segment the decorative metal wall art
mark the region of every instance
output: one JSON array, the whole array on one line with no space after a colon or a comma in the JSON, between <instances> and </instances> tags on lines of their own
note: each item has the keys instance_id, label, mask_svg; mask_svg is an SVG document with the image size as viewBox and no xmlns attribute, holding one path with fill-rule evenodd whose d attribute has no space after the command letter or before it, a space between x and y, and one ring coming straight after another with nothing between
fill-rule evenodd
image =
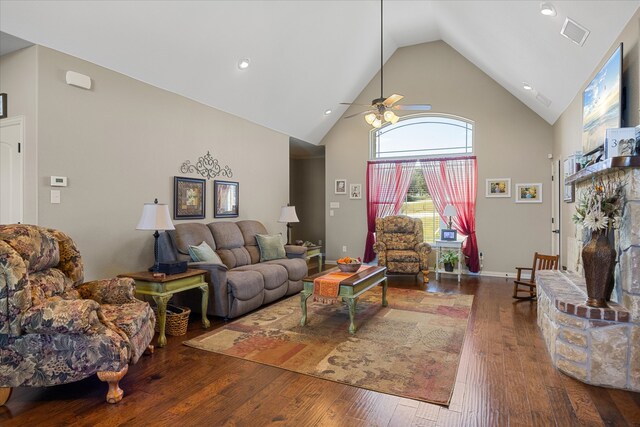
<instances>
[{"instance_id":1,"label":"decorative metal wall art","mask_svg":"<svg viewBox=\"0 0 640 427\"><path fill-rule=\"evenodd\" d=\"M220 175L230 178L233 176L231 168L227 165L222 168L219 164L218 159L214 159L207 150L207 154L199 158L195 165L188 160L184 161L180 167L180 173L196 173L207 179L212 179Z\"/></svg>"}]
</instances>

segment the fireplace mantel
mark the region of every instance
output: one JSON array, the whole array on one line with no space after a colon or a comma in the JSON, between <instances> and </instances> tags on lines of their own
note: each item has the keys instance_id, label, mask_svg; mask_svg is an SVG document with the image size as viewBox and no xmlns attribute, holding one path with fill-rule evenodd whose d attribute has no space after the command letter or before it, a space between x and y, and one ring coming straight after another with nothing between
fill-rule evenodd
<instances>
[{"instance_id":1,"label":"fireplace mantel","mask_svg":"<svg viewBox=\"0 0 640 427\"><path fill-rule=\"evenodd\" d=\"M578 183L590 179L594 176L605 174L624 168L640 168L640 156L618 156L620 157L615 157L596 163L585 168L572 175L565 178L565 184Z\"/></svg>"}]
</instances>

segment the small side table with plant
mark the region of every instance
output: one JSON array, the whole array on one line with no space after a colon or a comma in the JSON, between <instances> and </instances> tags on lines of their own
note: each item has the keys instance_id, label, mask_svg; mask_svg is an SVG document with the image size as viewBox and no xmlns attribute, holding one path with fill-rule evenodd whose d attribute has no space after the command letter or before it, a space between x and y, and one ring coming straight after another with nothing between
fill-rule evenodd
<instances>
[{"instance_id":1,"label":"small side table with plant","mask_svg":"<svg viewBox=\"0 0 640 427\"><path fill-rule=\"evenodd\" d=\"M436 280L438 280L441 273L457 274L458 284L461 280L461 273L462 267L460 263L462 256L462 247L463 241L458 241L436 240L433 246L436 248ZM440 266L444 266L444 271Z\"/></svg>"}]
</instances>

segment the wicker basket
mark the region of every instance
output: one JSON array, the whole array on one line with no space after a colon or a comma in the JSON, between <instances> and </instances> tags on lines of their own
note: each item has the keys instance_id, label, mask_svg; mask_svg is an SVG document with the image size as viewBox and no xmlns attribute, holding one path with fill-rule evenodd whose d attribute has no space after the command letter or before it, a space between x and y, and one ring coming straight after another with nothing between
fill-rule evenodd
<instances>
[{"instance_id":1,"label":"wicker basket","mask_svg":"<svg viewBox=\"0 0 640 427\"><path fill-rule=\"evenodd\" d=\"M171 305L167 305L166 313L165 332L166 335L175 336L180 336L185 335L187 331L188 321L191 310L186 307L180 307ZM157 320L154 331L159 332L159 323ZM157 307L153 307L153 310L157 317Z\"/></svg>"}]
</instances>

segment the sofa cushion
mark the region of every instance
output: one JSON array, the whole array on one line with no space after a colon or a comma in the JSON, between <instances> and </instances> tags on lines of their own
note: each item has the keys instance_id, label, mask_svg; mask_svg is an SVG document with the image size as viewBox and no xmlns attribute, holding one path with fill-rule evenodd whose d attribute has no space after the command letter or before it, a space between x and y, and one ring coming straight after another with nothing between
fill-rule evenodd
<instances>
[{"instance_id":1,"label":"sofa cushion","mask_svg":"<svg viewBox=\"0 0 640 427\"><path fill-rule=\"evenodd\" d=\"M260 262L272 260L286 258L286 253L280 235L256 234L256 238L258 245L260 249Z\"/></svg>"},{"instance_id":2,"label":"sofa cushion","mask_svg":"<svg viewBox=\"0 0 640 427\"><path fill-rule=\"evenodd\" d=\"M57 266L60 260L59 245L55 237L44 228L36 226L27 226L20 224L12 224L0 226L0 240L4 241L16 251L22 258L25 262L29 273Z\"/></svg>"},{"instance_id":3,"label":"sofa cushion","mask_svg":"<svg viewBox=\"0 0 640 427\"><path fill-rule=\"evenodd\" d=\"M263 293L264 287L264 282L263 275L257 271L248 270L244 271L236 269L227 272L228 291L236 298L242 300L248 300Z\"/></svg>"},{"instance_id":4,"label":"sofa cushion","mask_svg":"<svg viewBox=\"0 0 640 427\"><path fill-rule=\"evenodd\" d=\"M413 250L389 250L386 252L387 262L419 262L420 260L418 253Z\"/></svg>"},{"instance_id":5,"label":"sofa cushion","mask_svg":"<svg viewBox=\"0 0 640 427\"><path fill-rule=\"evenodd\" d=\"M191 259L195 262L206 262L212 264L222 264L222 260L207 243L203 241L200 245L196 246L189 245L189 252Z\"/></svg>"},{"instance_id":6,"label":"sofa cushion","mask_svg":"<svg viewBox=\"0 0 640 427\"><path fill-rule=\"evenodd\" d=\"M188 247L200 245L204 240L214 251L216 248L216 243L214 240L211 232L207 225L199 223L184 223L175 225L175 231L170 232L174 237L174 243L178 252L185 255L189 255Z\"/></svg>"},{"instance_id":7,"label":"sofa cushion","mask_svg":"<svg viewBox=\"0 0 640 427\"><path fill-rule=\"evenodd\" d=\"M268 234L267 230L261 222L253 220L245 220L236 222L242 234L244 241L244 245L248 252L251 258L251 265L260 262L260 253L257 241L255 235L258 234Z\"/></svg>"},{"instance_id":8,"label":"sofa cushion","mask_svg":"<svg viewBox=\"0 0 640 427\"><path fill-rule=\"evenodd\" d=\"M239 227L234 222L214 222L207 225L211 231L216 243L218 249L229 249L238 248L244 246L244 239Z\"/></svg>"},{"instance_id":9,"label":"sofa cushion","mask_svg":"<svg viewBox=\"0 0 640 427\"><path fill-rule=\"evenodd\" d=\"M223 249L216 251L219 256L224 264L230 269L245 265L251 265L251 258L248 251L245 247L238 247L240 248L227 249Z\"/></svg>"},{"instance_id":10,"label":"sofa cushion","mask_svg":"<svg viewBox=\"0 0 640 427\"><path fill-rule=\"evenodd\" d=\"M264 284L264 288L271 290L288 284L288 272L282 265L263 263L257 263L259 264L248 265L236 268L234 271L254 271L258 272L263 276Z\"/></svg>"},{"instance_id":11,"label":"sofa cushion","mask_svg":"<svg viewBox=\"0 0 640 427\"><path fill-rule=\"evenodd\" d=\"M275 264L283 266L286 270L288 275L288 279L292 281L297 281L303 279L308 273L308 268L305 259L301 258L295 258L293 259L285 258L283 259L273 260L265 262L265 264Z\"/></svg>"}]
</instances>

